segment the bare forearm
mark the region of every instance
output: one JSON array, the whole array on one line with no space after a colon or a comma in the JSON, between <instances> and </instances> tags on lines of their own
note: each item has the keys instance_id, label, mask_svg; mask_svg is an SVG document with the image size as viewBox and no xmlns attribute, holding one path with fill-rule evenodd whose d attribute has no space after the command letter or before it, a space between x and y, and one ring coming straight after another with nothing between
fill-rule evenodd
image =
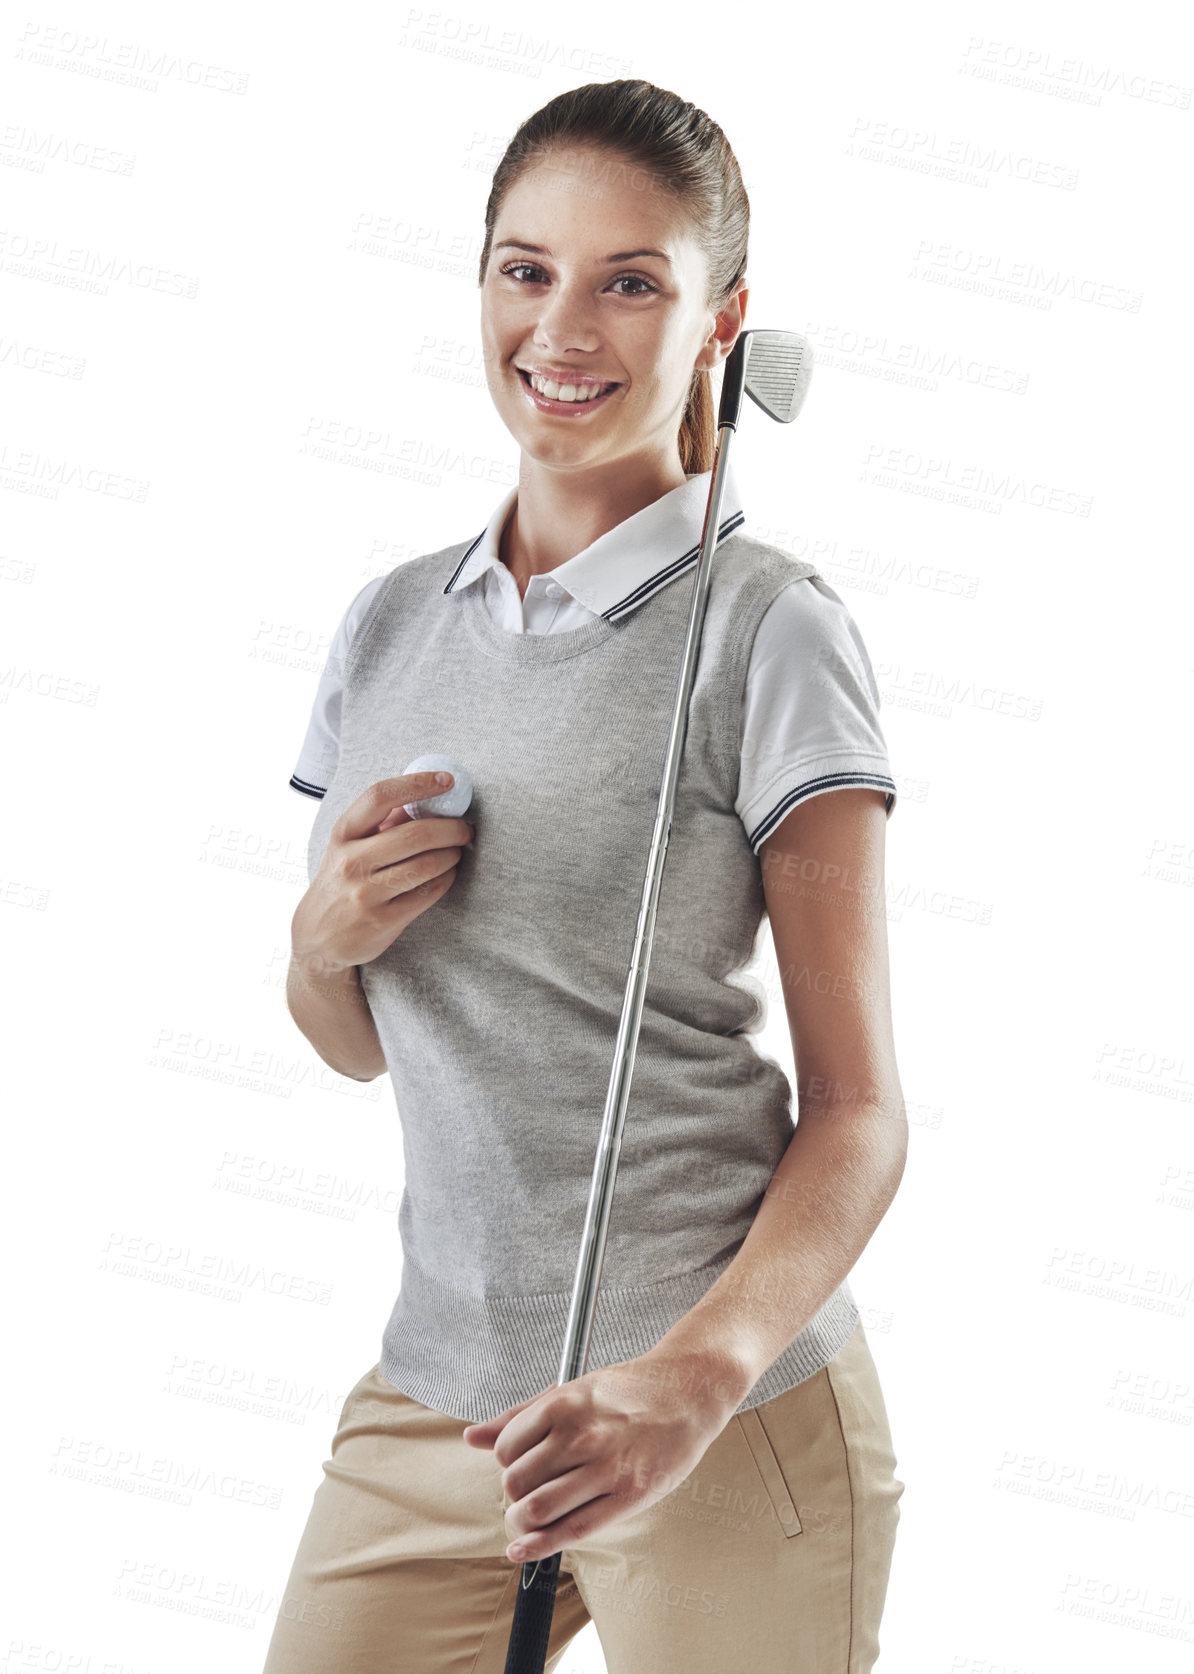
<instances>
[{"instance_id":1,"label":"bare forearm","mask_svg":"<svg viewBox=\"0 0 1194 1674\"><path fill-rule=\"evenodd\" d=\"M338 1072L356 1080L370 1081L386 1071L387 1066L376 1027L360 982L359 967L353 965L331 975L321 974L311 965L305 965L292 955L287 980L287 1002L293 1020L323 1060Z\"/></svg>"},{"instance_id":2,"label":"bare forearm","mask_svg":"<svg viewBox=\"0 0 1194 1674\"><path fill-rule=\"evenodd\" d=\"M850 1272L891 1203L903 1173L908 1131L900 1101L898 1110L873 1106L805 1109L742 1246L722 1275L646 1357L669 1367L678 1363L717 1385L732 1412L765 1371L807 1325Z\"/></svg>"}]
</instances>

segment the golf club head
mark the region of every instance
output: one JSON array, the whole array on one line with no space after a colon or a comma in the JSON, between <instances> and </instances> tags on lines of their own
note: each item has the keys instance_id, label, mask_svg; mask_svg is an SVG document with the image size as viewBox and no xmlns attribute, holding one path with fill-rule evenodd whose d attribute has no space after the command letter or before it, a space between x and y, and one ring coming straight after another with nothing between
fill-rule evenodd
<instances>
[{"instance_id":1,"label":"golf club head","mask_svg":"<svg viewBox=\"0 0 1194 1674\"><path fill-rule=\"evenodd\" d=\"M773 419L783 423L792 423L801 409L811 377L813 360L811 348L806 339L795 333L770 330L754 330L741 332L726 365L717 427L728 424L736 429L744 392Z\"/></svg>"},{"instance_id":2,"label":"golf club head","mask_svg":"<svg viewBox=\"0 0 1194 1674\"><path fill-rule=\"evenodd\" d=\"M745 379L746 393L772 418L783 423L793 422L800 410L810 382L812 369L812 352L807 340L795 333L769 330L750 331Z\"/></svg>"}]
</instances>

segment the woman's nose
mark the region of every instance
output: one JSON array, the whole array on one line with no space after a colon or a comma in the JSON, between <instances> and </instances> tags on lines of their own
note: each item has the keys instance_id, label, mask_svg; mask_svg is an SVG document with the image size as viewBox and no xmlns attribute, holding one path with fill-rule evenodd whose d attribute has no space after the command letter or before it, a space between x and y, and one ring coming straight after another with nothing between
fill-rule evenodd
<instances>
[{"instance_id":1,"label":"woman's nose","mask_svg":"<svg viewBox=\"0 0 1194 1674\"><path fill-rule=\"evenodd\" d=\"M557 347L590 348L595 346L598 340L595 325L595 301L587 289L557 284L548 295L540 299L538 330L550 333L552 341Z\"/></svg>"}]
</instances>

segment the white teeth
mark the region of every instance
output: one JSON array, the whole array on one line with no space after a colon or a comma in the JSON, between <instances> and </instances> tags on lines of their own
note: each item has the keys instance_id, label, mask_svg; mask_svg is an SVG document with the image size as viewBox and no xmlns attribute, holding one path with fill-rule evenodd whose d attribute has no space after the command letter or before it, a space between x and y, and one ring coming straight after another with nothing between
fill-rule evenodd
<instances>
[{"instance_id":1,"label":"white teeth","mask_svg":"<svg viewBox=\"0 0 1194 1674\"><path fill-rule=\"evenodd\" d=\"M592 399L602 393L602 386L582 385L560 385L532 373L527 375L531 386L549 398L567 401L584 401Z\"/></svg>"}]
</instances>

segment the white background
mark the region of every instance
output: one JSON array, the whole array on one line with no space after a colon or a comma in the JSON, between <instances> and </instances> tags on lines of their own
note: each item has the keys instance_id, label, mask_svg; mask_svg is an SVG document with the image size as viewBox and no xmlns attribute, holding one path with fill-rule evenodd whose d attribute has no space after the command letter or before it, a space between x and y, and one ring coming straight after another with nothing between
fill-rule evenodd
<instances>
[{"instance_id":1,"label":"white background","mask_svg":"<svg viewBox=\"0 0 1194 1674\"><path fill-rule=\"evenodd\" d=\"M344 1395L373 1361L398 1284L401 1139L389 1083L355 1084L327 1070L287 1016L283 983L314 805L288 788L330 634L355 590L404 559L477 532L516 473L517 453L484 388L476 268L491 173L517 123L564 87L643 75L709 110L735 145L753 207L748 324L804 331L817 355L811 394L795 428L745 421L734 456L752 532L814 562L852 609L874 660L899 802L888 828L887 886L897 1048L912 1138L901 1191L851 1277L884 1387L905 1492L879 1662L891 1674L1040 1674L1187 1667L1194 1634L1194 1385L1189 932L1194 849L1186 720L1190 707L1188 193L1194 64L1171 7L1070 4L779 9L426 8L54 7L3 24L0 255L0 557L6 813L0 864L8 1027L6 1605L0 1669L256 1674ZM791 1062L777 972L764 968L772 1009L761 1047ZM567 1674L603 1667L593 1627L569 1651Z\"/></svg>"}]
</instances>

